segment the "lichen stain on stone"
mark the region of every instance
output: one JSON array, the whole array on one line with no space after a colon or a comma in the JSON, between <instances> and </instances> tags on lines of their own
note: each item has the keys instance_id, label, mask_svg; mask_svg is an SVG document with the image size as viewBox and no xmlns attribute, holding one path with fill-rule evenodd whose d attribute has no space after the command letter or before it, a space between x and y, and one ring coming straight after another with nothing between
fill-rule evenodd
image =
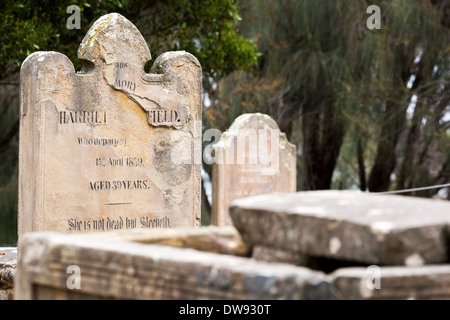
<instances>
[{"instance_id":1,"label":"lichen stain on stone","mask_svg":"<svg viewBox=\"0 0 450 320\"><path fill-rule=\"evenodd\" d=\"M85 57L83 56L87 53L86 52L89 47L94 47L95 45L95 41L97 37L98 34L106 27L113 16L114 15L105 15L95 22L95 24L90 28L85 37L80 45L79 50L78 49L79 55L77 56L81 59Z\"/></svg>"}]
</instances>

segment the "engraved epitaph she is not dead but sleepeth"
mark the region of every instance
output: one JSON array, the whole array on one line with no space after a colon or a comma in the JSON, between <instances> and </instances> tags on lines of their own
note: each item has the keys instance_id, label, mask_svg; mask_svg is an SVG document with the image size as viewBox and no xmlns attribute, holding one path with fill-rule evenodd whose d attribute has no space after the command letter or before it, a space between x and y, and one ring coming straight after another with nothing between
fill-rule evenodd
<instances>
[{"instance_id":1,"label":"engraved epitaph she is not dead but sleepeth","mask_svg":"<svg viewBox=\"0 0 450 320\"><path fill-rule=\"evenodd\" d=\"M79 73L75 72L72 62L63 54L56 52L35 52L26 59L21 68L21 106L19 160L19 191L18 234L33 231L85 232L141 228L167 228L181 226L198 226L200 222L200 162L195 162L194 150L201 146L201 66L194 56L183 51L167 52L158 57L149 73L144 73L144 64L152 58L147 44L135 25L119 14L113 13L101 17L93 24L80 45L77 55L84 65ZM181 143L185 152L191 150L191 162L175 161Z\"/></svg>"}]
</instances>

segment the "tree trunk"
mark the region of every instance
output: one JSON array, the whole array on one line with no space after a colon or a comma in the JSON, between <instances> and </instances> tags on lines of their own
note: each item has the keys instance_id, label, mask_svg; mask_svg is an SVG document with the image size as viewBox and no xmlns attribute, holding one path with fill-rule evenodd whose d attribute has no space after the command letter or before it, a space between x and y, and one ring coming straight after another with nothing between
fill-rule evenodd
<instances>
[{"instance_id":1,"label":"tree trunk","mask_svg":"<svg viewBox=\"0 0 450 320\"><path fill-rule=\"evenodd\" d=\"M303 151L304 171L305 176L304 180L304 190L315 190L319 189L319 178L317 174L321 167L319 153L320 153L318 137L319 135L319 118L321 112L305 105L302 110Z\"/></svg>"},{"instance_id":2,"label":"tree trunk","mask_svg":"<svg viewBox=\"0 0 450 320\"><path fill-rule=\"evenodd\" d=\"M335 168L339 154L343 141L345 124L343 119L339 112L331 107L326 110L312 107L307 108L306 103L302 109L303 150L303 158L305 169L305 173L304 186L305 190L317 190L330 189L332 180L333 172Z\"/></svg>"},{"instance_id":3,"label":"tree trunk","mask_svg":"<svg viewBox=\"0 0 450 320\"><path fill-rule=\"evenodd\" d=\"M361 139L362 138L358 138L357 145L357 156L359 175L360 185L360 189L361 191L365 191L367 187L366 178L365 168L364 157L364 152Z\"/></svg>"},{"instance_id":4,"label":"tree trunk","mask_svg":"<svg viewBox=\"0 0 450 320\"><path fill-rule=\"evenodd\" d=\"M406 108L394 103L387 101L383 119L383 124L380 137L377 148L374 164L371 170L368 183L369 192L377 192L389 190L390 182L390 177L395 167L396 161L396 154L395 150L405 119Z\"/></svg>"}]
</instances>

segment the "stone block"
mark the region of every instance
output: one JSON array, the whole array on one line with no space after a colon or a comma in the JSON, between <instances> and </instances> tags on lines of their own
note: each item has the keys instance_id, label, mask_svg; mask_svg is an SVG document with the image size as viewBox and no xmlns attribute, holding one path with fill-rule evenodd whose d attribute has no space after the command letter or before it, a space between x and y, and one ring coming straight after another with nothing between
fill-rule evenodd
<instances>
[{"instance_id":1,"label":"stone block","mask_svg":"<svg viewBox=\"0 0 450 320\"><path fill-rule=\"evenodd\" d=\"M246 258L161 245L139 243L99 236L99 234L65 234L49 232L25 234L19 244L19 253L15 287L17 299L250 299L331 299L335 297L335 293L331 286L329 277L320 272L290 265L262 262Z\"/></svg>"},{"instance_id":2,"label":"stone block","mask_svg":"<svg viewBox=\"0 0 450 320\"><path fill-rule=\"evenodd\" d=\"M441 299L450 299L450 264L443 265L430 265L415 267L400 266L384 267L379 267L379 269L370 269L361 267L343 268L337 270L330 275L333 279L333 283L340 295L340 299L351 300L360 300L364 299L377 300L396 300L415 299L419 300L428 299L434 300ZM379 275L379 281L375 278Z\"/></svg>"},{"instance_id":3,"label":"stone block","mask_svg":"<svg viewBox=\"0 0 450 320\"><path fill-rule=\"evenodd\" d=\"M450 201L435 200L402 196L372 194L352 191L311 191L291 194L275 194L255 196L236 200L232 203L231 214L235 226L241 234L245 243L251 247L263 246L320 257L357 262L366 264L419 266L419 265L449 262L449 244L448 227L450 223Z\"/></svg>"}]
</instances>

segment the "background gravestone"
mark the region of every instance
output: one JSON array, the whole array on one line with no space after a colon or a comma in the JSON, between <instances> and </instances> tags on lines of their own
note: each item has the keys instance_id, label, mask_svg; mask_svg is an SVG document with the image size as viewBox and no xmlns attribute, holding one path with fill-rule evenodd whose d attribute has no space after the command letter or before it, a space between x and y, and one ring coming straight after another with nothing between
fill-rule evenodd
<instances>
[{"instance_id":1,"label":"background gravestone","mask_svg":"<svg viewBox=\"0 0 450 320\"><path fill-rule=\"evenodd\" d=\"M217 225L233 225L229 213L229 207L232 201L247 196L277 192L296 192L296 147L287 141L286 135L280 132L279 128L275 121L267 115L258 113L240 115L222 136L219 142L213 145L215 161L213 165L213 189L212 224Z\"/></svg>"},{"instance_id":2,"label":"background gravestone","mask_svg":"<svg viewBox=\"0 0 450 320\"><path fill-rule=\"evenodd\" d=\"M19 199L18 226L19 236L25 232L49 230L71 232L142 228L163 228L181 226L197 226L200 222L200 162L194 154L201 142L201 66L195 57L183 51L165 53L157 58L149 74L144 73L144 64L152 57L143 37L132 23L118 13L104 15L93 24L78 49L78 57L83 63L83 69L76 74L72 63L65 55L55 52L36 52L25 60L21 69L21 104L19 166ZM186 152L188 146L190 161L179 162L179 148Z\"/></svg>"}]
</instances>

